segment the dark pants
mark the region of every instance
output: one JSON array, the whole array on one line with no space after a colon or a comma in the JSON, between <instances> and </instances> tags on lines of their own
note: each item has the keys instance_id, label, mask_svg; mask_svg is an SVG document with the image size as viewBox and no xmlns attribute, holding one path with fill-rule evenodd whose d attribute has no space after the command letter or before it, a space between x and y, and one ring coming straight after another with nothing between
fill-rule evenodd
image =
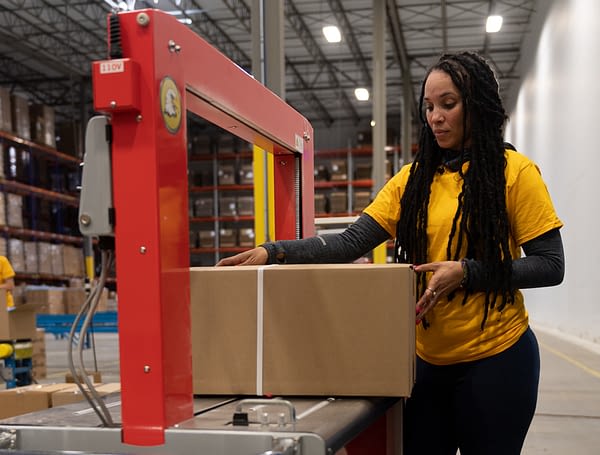
<instances>
[{"instance_id":1,"label":"dark pants","mask_svg":"<svg viewBox=\"0 0 600 455\"><path fill-rule=\"evenodd\" d=\"M446 366L436 366L417 358L416 382L411 397L407 400L404 417L404 455L424 454L429 455L456 455L457 449L464 455L519 455L536 407L540 369L539 347L533 331L529 328L516 344L500 354L481 360Z\"/></svg>"}]
</instances>

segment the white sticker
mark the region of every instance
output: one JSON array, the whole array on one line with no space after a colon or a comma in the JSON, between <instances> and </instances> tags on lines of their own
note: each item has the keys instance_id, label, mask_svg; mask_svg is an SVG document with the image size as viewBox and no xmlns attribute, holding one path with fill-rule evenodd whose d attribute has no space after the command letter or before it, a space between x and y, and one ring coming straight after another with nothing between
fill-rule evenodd
<instances>
[{"instance_id":1,"label":"white sticker","mask_svg":"<svg viewBox=\"0 0 600 455\"><path fill-rule=\"evenodd\" d=\"M124 67L124 61L121 59L117 59L113 60L109 60L100 62L100 74L119 73L124 72L125 68Z\"/></svg>"},{"instance_id":2,"label":"white sticker","mask_svg":"<svg viewBox=\"0 0 600 455\"><path fill-rule=\"evenodd\" d=\"M303 153L304 143L303 137L302 137L297 134L295 134L295 148L297 152L302 153Z\"/></svg>"}]
</instances>

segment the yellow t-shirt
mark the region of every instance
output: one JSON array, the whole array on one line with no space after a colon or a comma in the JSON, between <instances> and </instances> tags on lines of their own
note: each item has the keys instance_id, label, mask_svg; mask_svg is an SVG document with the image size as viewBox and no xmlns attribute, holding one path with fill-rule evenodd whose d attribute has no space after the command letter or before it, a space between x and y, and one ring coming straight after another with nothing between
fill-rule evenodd
<instances>
[{"instance_id":1,"label":"yellow t-shirt","mask_svg":"<svg viewBox=\"0 0 600 455\"><path fill-rule=\"evenodd\" d=\"M0 284L4 284L6 280L14 277L15 273L8 259L4 256L0 256ZM14 308L14 302L13 297L11 292L7 290L6 293L6 308L10 309Z\"/></svg>"},{"instance_id":2,"label":"yellow t-shirt","mask_svg":"<svg viewBox=\"0 0 600 455\"><path fill-rule=\"evenodd\" d=\"M462 306L463 292L457 292L453 300L441 299L427 315L430 326L425 330L422 324L417 327L417 338L416 349L419 356L430 363L444 365L484 358L501 352L515 343L528 327L528 317L522 293L517 290L514 304L507 304L501 312L497 310L500 299L490 311L483 331L480 326L484 316L484 293L473 293ZM552 229L561 227L562 223L556 214L550 196L536 164L523 155L511 150L506 150L506 201L510 232L509 244L513 259L521 256L520 245ZM428 262L446 261L446 248L463 181L457 172L446 172L442 174L436 173L431 186L427 231L428 239ZM404 167L384 186L375 199L364 211L373 218L394 237L400 213L400 201L409 176L411 164ZM464 163L463 170L467 169L469 163Z\"/></svg>"}]
</instances>

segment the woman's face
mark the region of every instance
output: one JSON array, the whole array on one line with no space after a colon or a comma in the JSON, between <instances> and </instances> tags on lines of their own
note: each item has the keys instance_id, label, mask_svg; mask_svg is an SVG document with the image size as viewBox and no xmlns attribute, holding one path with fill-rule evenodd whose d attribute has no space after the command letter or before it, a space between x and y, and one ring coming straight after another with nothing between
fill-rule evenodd
<instances>
[{"instance_id":1,"label":"woman's face","mask_svg":"<svg viewBox=\"0 0 600 455\"><path fill-rule=\"evenodd\" d=\"M450 76L446 72L439 70L435 70L430 73L425 83L423 105L425 112L426 120L433 133L438 144L441 148L448 149L459 150L463 143L464 126L463 123L463 102L460 93L452 81Z\"/></svg>"}]
</instances>

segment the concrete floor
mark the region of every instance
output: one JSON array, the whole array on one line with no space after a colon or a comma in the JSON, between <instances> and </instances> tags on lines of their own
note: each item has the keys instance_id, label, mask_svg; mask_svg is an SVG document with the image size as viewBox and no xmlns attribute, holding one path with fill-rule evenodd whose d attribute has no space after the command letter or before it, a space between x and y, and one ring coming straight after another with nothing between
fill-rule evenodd
<instances>
[{"instance_id":1,"label":"concrete floor","mask_svg":"<svg viewBox=\"0 0 600 455\"><path fill-rule=\"evenodd\" d=\"M575 342L556 333L538 327L534 328L540 344L542 369L539 399L536 413L522 453L525 455L558 454L596 455L600 454L600 346ZM119 382L118 339L117 334L96 334L95 339L95 357L103 382ZM48 376L43 382L62 382L68 369L66 357L66 340L57 340L51 335L46 335ZM86 366L93 371L94 357L92 349L86 349L84 355Z\"/></svg>"}]
</instances>

